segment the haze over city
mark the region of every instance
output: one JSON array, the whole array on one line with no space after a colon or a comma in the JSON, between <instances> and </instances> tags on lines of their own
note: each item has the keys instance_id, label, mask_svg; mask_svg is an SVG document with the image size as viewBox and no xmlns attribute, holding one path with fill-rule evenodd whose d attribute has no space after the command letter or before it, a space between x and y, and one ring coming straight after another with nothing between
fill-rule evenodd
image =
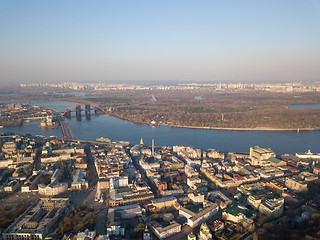
<instances>
[{"instance_id":1,"label":"haze over city","mask_svg":"<svg viewBox=\"0 0 320 240\"><path fill-rule=\"evenodd\" d=\"M107 1L1 1L0 6L0 83L7 83L83 81L142 81L146 82L161 81L269 82L302 81L318 81L320 72L320 4L319 0L297 1L247 1L240 1Z\"/></svg>"},{"instance_id":2,"label":"haze over city","mask_svg":"<svg viewBox=\"0 0 320 240\"><path fill-rule=\"evenodd\" d=\"M257 1L249 0L155 1L129 0L5 1L0 2L0 240L89 240L303 240L320 240L320 0L281 0Z\"/></svg>"}]
</instances>

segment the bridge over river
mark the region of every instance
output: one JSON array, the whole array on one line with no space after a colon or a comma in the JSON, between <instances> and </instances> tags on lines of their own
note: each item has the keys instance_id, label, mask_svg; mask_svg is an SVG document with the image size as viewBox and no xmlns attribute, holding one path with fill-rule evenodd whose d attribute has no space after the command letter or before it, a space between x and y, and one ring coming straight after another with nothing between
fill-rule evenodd
<instances>
[{"instance_id":1,"label":"bridge over river","mask_svg":"<svg viewBox=\"0 0 320 240\"><path fill-rule=\"evenodd\" d=\"M107 114L109 109L121 108L125 107L126 108L134 106L143 105L157 101L157 98L153 95L151 95L151 99L148 102L131 104L132 105L126 105L110 106L106 109L102 108L99 103L87 102L85 102L85 109L81 109L81 106L78 104L70 108L69 108L62 112L57 112L55 113L61 116L59 116L59 120L61 127L62 132L64 140L74 140L74 138L68 123L67 122L64 118L65 117L71 119L71 112L75 112L76 114L77 120L81 121L82 111L85 111L86 118L90 120L91 118L91 107L92 105L95 112L95 114Z\"/></svg>"},{"instance_id":2,"label":"bridge over river","mask_svg":"<svg viewBox=\"0 0 320 240\"><path fill-rule=\"evenodd\" d=\"M63 138L66 140L74 140L74 138L68 123L67 122L67 121L63 119L64 120L60 120L61 130L62 130Z\"/></svg>"}]
</instances>

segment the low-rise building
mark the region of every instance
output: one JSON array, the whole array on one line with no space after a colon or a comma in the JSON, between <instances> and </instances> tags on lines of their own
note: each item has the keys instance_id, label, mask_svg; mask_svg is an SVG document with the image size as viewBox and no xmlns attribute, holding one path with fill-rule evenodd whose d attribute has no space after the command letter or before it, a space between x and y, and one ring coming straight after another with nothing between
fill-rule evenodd
<instances>
[{"instance_id":1,"label":"low-rise building","mask_svg":"<svg viewBox=\"0 0 320 240\"><path fill-rule=\"evenodd\" d=\"M286 187L287 187L292 190L296 192L307 191L308 189L308 185L306 181L300 176L299 175L295 175L291 177L286 177L285 182Z\"/></svg>"},{"instance_id":2,"label":"low-rise building","mask_svg":"<svg viewBox=\"0 0 320 240\"><path fill-rule=\"evenodd\" d=\"M88 182L84 179L85 175L85 171L82 169L76 169L76 171L73 177L73 181L71 185L71 189L74 190L81 190L88 189Z\"/></svg>"},{"instance_id":3,"label":"low-rise building","mask_svg":"<svg viewBox=\"0 0 320 240\"><path fill-rule=\"evenodd\" d=\"M268 159L269 164L273 166L284 166L288 164L284 161L274 157L272 157Z\"/></svg>"},{"instance_id":4,"label":"low-rise building","mask_svg":"<svg viewBox=\"0 0 320 240\"><path fill-rule=\"evenodd\" d=\"M188 194L189 199L194 203L203 203L204 201L204 194L200 193L192 193Z\"/></svg>"},{"instance_id":5,"label":"low-rise building","mask_svg":"<svg viewBox=\"0 0 320 240\"><path fill-rule=\"evenodd\" d=\"M303 153L297 153L295 154L298 158L303 159L311 159L320 160L320 154L318 153L312 153L309 149L307 152Z\"/></svg>"},{"instance_id":6,"label":"low-rise building","mask_svg":"<svg viewBox=\"0 0 320 240\"><path fill-rule=\"evenodd\" d=\"M163 222L162 224L156 221L151 221L150 224L150 228L153 233L157 236L157 238L161 240L173 235L180 232L181 230L181 225L174 221L172 221L168 224L169 223Z\"/></svg>"},{"instance_id":7,"label":"low-rise building","mask_svg":"<svg viewBox=\"0 0 320 240\"><path fill-rule=\"evenodd\" d=\"M93 239L91 240L95 239L96 235L96 231L90 231L87 229L83 232L81 232L77 233L76 238L76 240L88 240Z\"/></svg>"},{"instance_id":8,"label":"low-rise building","mask_svg":"<svg viewBox=\"0 0 320 240\"><path fill-rule=\"evenodd\" d=\"M115 206L114 211L118 213L122 220L123 219L130 219L136 217L141 217L142 215L142 211L141 207L137 204L133 204L131 205L122 206L116 207Z\"/></svg>"},{"instance_id":9,"label":"low-rise building","mask_svg":"<svg viewBox=\"0 0 320 240\"><path fill-rule=\"evenodd\" d=\"M224 224L223 222L219 220L216 220L214 221L212 227L213 225L213 229L215 232L219 232L224 228Z\"/></svg>"},{"instance_id":10,"label":"low-rise building","mask_svg":"<svg viewBox=\"0 0 320 240\"><path fill-rule=\"evenodd\" d=\"M206 223L202 223L200 227L198 238L200 240L208 240L212 239L212 235L209 228Z\"/></svg>"},{"instance_id":11,"label":"low-rise building","mask_svg":"<svg viewBox=\"0 0 320 240\"><path fill-rule=\"evenodd\" d=\"M232 201L232 200L225 196L221 191L217 190L208 193L208 197L207 198L211 200L211 201L216 203L221 209L224 209L230 205L231 205Z\"/></svg>"},{"instance_id":12,"label":"low-rise building","mask_svg":"<svg viewBox=\"0 0 320 240\"><path fill-rule=\"evenodd\" d=\"M264 214L271 218L276 218L282 215L284 208L284 198L275 198L271 199L264 199L261 203L259 207L259 212L262 214Z\"/></svg>"},{"instance_id":13,"label":"low-rise building","mask_svg":"<svg viewBox=\"0 0 320 240\"><path fill-rule=\"evenodd\" d=\"M207 207L196 213L193 212L183 207L180 207L179 212L179 216L183 216L187 218L188 219L187 222L188 225L193 228L206 221L207 220L219 211L219 208L217 204L213 203L214 204L211 204Z\"/></svg>"},{"instance_id":14,"label":"low-rise building","mask_svg":"<svg viewBox=\"0 0 320 240\"><path fill-rule=\"evenodd\" d=\"M238 223L245 219L248 220L252 219L254 215L253 214L253 213L243 206L241 206L237 204L233 204L232 206L223 211L222 215L225 220L230 221L236 223Z\"/></svg>"},{"instance_id":15,"label":"low-rise building","mask_svg":"<svg viewBox=\"0 0 320 240\"><path fill-rule=\"evenodd\" d=\"M59 183L56 181L49 184L50 185L39 184L38 187L38 193L42 195L49 196L54 196L62 193L67 191L68 189L68 184L66 183Z\"/></svg>"},{"instance_id":16,"label":"low-rise building","mask_svg":"<svg viewBox=\"0 0 320 240\"><path fill-rule=\"evenodd\" d=\"M172 196L169 196L167 197L155 199L152 199L151 202L152 208L153 206L156 210L160 210L166 208L172 207L177 203L177 199L176 198Z\"/></svg>"},{"instance_id":17,"label":"low-rise building","mask_svg":"<svg viewBox=\"0 0 320 240\"><path fill-rule=\"evenodd\" d=\"M9 154L14 152L15 150L16 152L16 143L12 141L7 141L9 142L4 142L2 148L2 152L7 153Z\"/></svg>"},{"instance_id":18,"label":"low-rise building","mask_svg":"<svg viewBox=\"0 0 320 240\"><path fill-rule=\"evenodd\" d=\"M25 212L13 223L4 231L2 235L4 240L30 240L43 239L53 230L52 228L56 222L64 213L65 208L68 206L68 199L59 198L57 199L50 199L46 198L39 200L31 207Z\"/></svg>"}]
</instances>

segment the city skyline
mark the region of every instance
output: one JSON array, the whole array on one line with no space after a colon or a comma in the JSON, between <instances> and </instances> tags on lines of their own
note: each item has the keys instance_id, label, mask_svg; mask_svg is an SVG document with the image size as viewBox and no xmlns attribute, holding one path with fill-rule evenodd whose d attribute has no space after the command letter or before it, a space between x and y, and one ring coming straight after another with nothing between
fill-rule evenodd
<instances>
[{"instance_id":1,"label":"city skyline","mask_svg":"<svg viewBox=\"0 0 320 240\"><path fill-rule=\"evenodd\" d=\"M258 82L319 81L320 67L320 1L272 1L265 2L243 1L229 1L225 2L211 1L196 2L188 1L180 1L174 2L164 1L160 3L139 1L132 2L100 1L94 2L76 1L60 2L18 1L2 2L0 9L0 28L2 35L0 42L0 59L1 83L85 81L116 82L127 81L160 82L164 81L197 82L211 81L216 82Z\"/></svg>"}]
</instances>

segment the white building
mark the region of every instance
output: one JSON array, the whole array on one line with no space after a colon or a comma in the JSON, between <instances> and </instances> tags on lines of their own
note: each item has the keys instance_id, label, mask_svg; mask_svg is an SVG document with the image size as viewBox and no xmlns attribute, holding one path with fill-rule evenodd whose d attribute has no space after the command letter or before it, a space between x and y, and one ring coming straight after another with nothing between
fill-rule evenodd
<instances>
[{"instance_id":1,"label":"white building","mask_svg":"<svg viewBox=\"0 0 320 240\"><path fill-rule=\"evenodd\" d=\"M264 214L271 218L276 218L281 216L284 210L284 198L276 198L272 199L266 199L262 201L259 207L259 212L262 214Z\"/></svg>"},{"instance_id":2,"label":"white building","mask_svg":"<svg viewBox=\"0 0 320 240\"><path fill-rule=\"evenodd\" d=\"M128 187L128 176L121 176L117 177L114 177L110 179L110 189L117 189L125 187Z\"/></svg>"},{"instance_id":3,"label":"white building","mask_svg":"<svg viewBox=\"0 0 320 240\"><path fill-rule=\"evenodd\" d=\"M299 158L304 159L311 159L320 160L320 153L312 153L309 149L307 152L303 153L298 153L294 154Z\"/></svg>"},{"instance_id":4,"label":"white building","mask_svg":"<svg viewBox=\"0 0 320 240\"><path fill-rule=\"evenodd\" d=\"M59 183L55 181L56 182L51 183L48 185L47 186L43 184L39 184L38 187L38 193L42 195L50 196L54 196L67 191L68 189L68 184L66 183Z\"/></svg>"},{"instance_id":5,"label":"white building","mask_svg":"<svg viewBox=\"0 0 320 240\"><path fill-rule=\"evenodd\" d=\"M272 157L276 157L276 154L269 148L262 148L258 146L254 146L256 147L250 147L250 154L251 164L255 166L257 166L255 165L261 166L263 162L263 160L266 160Z\"/></svg>"},{"instance_id":6,"label":"white building","mask_svg":"<svg viewBox=\"0 0 320 240\"><path fill-rule=\"evenodd\" d=\"M85 171L82 169L76 169L75 175L73 177L73 181L71 185L71 189L74 190L79 190L88 189L88 185L89 187L87 180L86 182L84 178L85 176Z\"/></svg>"},{"instance_id":7,"label":"white building","mask_svg":"<svg viewBox=\"0 0 320 240\"><path fill-rule=\"evenodd\" d=\"M195 189L195 185L201 183L201 179L198 177L193 177L191 178L187 178L187 184L191 189Z\"/></svg>"},{"instance_id":8,"label":"white building","mask_svg":"<svg viewBox=\"0 0 320 240\"><path fill-rule=\"evenodd\" d=\"M187 224L191 227L193 228L197 226L203 222L204 222L210 218L214 215L219 211L219 208L217 204L213 203L213 204L199 212L194 216L188 219Z\"/></svg>"},{"instance_id":9,"label":"white building","mask_svg":"<svg viewBox=\"0 0 320 240\"><path fill-rule=\"evenodd\" d=\"M188 196L193 203L203 203L204 201L204 194L199 193L193 194L195 193L189 193Z\"/></svg>"},{"instance_id":10,"label":"white building","mask_svg":"<svg viewBox=\"0 0 320 240\"><path fill-rule=\"evenodd\" d=\"M150 224L150 228L157 237L157 238L161 240L173 235L181 231L181 225L174 221L173 221L167 226L163 226L157 222L155 221L151 221Z\"/></svg>"}]
</instances>

